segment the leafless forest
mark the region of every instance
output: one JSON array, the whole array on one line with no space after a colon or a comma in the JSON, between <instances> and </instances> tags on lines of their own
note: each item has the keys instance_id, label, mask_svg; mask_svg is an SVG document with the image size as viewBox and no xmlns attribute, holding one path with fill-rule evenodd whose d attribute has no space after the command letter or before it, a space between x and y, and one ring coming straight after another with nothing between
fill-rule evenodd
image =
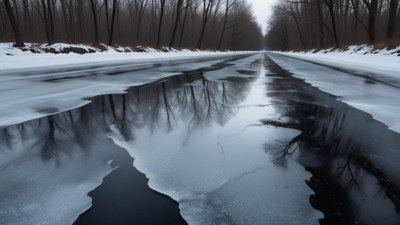
<instances>
[{"instance_id":1,"label":"leafless forest","mask_svg":"<svg viewBox=\"0 0 400 225\"><path fill-rule=\"evenodd\" d=\"M265 38L268 48L283 50L337 47L342 47L353 44L372 44L378 47L388 46L393 47L399 44L400 40L400 17L399 0L286 0L278 3L274 9L274 15L269 23L270 30Z\"/></svg>"},{"instance_id":2,"label":"leafless forest","mask_svg":"<svg viewBox=\"0 0 400 225\"><path fill-rule=\"evenodd\" d=\"M109 45L166 47L219 50L229 49L234 50L247 50L260 49L262 42L262 35L259 27L253 18L249 4L242 0L0 0L0 42L14 41L16 46L23 46L24 42L43 43L53 44L58 42L95 44L104 43Z\"/></svg>"}]
</instances>

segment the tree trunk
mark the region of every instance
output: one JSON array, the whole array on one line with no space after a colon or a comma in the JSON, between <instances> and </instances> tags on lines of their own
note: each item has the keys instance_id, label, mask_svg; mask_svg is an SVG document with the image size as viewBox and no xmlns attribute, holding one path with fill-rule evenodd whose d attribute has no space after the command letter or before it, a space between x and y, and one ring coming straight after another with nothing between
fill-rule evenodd
<instances>
[{"instance_id":1,"label":"tree trunk","mask_svg":"<svg viewBox=\"0 0 400 225\"><path fill-rule=\"evenodd\" d=\"M98 29L97 18L96 11L95 7L94 0L90 0L91 7L93 19L94 25L95 36L95 40L94 45L99 45L99 40Z\"/></svg>"},{"instance_id":2,"label":"tree trunk","mask_svg":"<svg viewBox=\"0 0 400 225\"><path fill-rule=\"evenodd\" d=\"M185 10L184 14L184 18L182 23L181 34L180 32L179 48L182 48L182 44L184 32L185 27L187 18L187 14L190 3L191 0L186 0Z\"/></svg>"},{"instance_id":3,"label":"tree trunk","mask_svg":"<svg viewBox=\"0 0 400 225\"><path fill-rule=\"evenodd\" d=\"M334 4L333 0L329 0L329 1L326 0L325 3L327 6L330 14L332 26L333 33L335 45L336 48L339 48L340 46L337 32L336 21L334 9Z\"/></svg>"},{"instance_id":4,"label":"tree trunk","mask_svg":"<svg viewBox=\"0 0 400 225\"><path fill-rule=\"evenodd\" d=\"M71 42L71 35L70 35L71 33L69 29L68 22L69 19L68 18L66 10L65 1L61 1L61 7L64 19L64 23L67 39L70 44Z\"/></svg>"},{"instance_id":5,"label":"tree trunk","mask_svg":"<svg viewBox=\"0 0 400 225\"><path fill-rule=\"evenodd\" d=\"M54 25L52 9L52 2L51 0L47 0L47 10L49 21L49 34L50 40L49 38L50 42L48 44L50 45L54 43Z\"/></svg>"},{"instance_id":6,"label":"tree trunk","mask_svg":"<svg viewBox=\"0 0 400 225\"><path fill-rule=\"evenodd\" d=\"M177 4L176 13L175 21L174 26L171 37L169 45L170 48L173 47L175 39L176 32L178 27L178 23L180 20L180 16L183 3L183 0L178 0Z\"/></svg>"},{"instance_id":7,"label":"tree trunk","mask_svg":"<svg viewBox=\"0 0 400 225\"><path fill-rule=\"evenodd\" d=\"M41 0L41 2L43 13L43 17L45 29L46 37L48 45L49 44L51 44L51 40L49 28L48 19L47 9L45 0Z\"/></svg>"},{"instance_id":8,"label":"tree trunk","mask_svg":"<svg viewBox=\"0 0 400 225\"><path fill-rule=\"evenodd\" d=\"M367 8L369 13L368 20L368 30L369 44L371 44L371 45L375 43L375 37L376 23L376 19L378 8L378 0L371 0L370 2L367 0L363 0Z\"/></svg>"},{"instance_id":9,"label":"tree trunk","mask_svg":"<svg viewBox=\"0 0 400 225\"><path fill-rule=\"evenodd\" d=\"M113 40L114 28L115 16L116 8L118 7L118 3L117 0L113 0L113 8L111 21L111 25L109 38L108 45L111 46L113 45Z\"/></svg>"},{"instance_id":10,"label":"tree trunk","mask_svg":"<svg viewBox=\"0 0 400 225\"><path fill-rule=\"evenodd\" d=\"M316 0L317 4L318 16L318 21L319 19L318 26L320 35L319 38L319 42L320 48L324 48L325 47L324 40L325 42L325 38L323 24L324 23L323 18L321 2L318 0Z\"/></svg>"},{"instance_id":11,"label":"tree trunk","mask_svg":"<svg viewBox=\"0 0 400 225\"><path fill-rule=\"evenodd\" d=\"M13 32L15 40L15 42L14 46L17 47L25 47L19 28L14 16L9 0L4 0L5 7L8 15Z\"/></svg>"},{"instance_id":12,"label":"tree trunk","mask_svg":"<svg viewBox=\"0 0 400 225\"><path fill-rule=\"evenodd\" d=\"M203 11L204 9L203 16L203 20L202 27L199 39L197 45L197 49L199 49L201 48L204 35L204 32L207 24L210 11L211 11L213 0L208 0L208 3L206 7L206 4L207 0L203 0Z\"/></svg>"},{"instance_id":13,"label":"tree trunk","mask_svg":"<svg viewBox=\"0 0 400 225\"><path fill-rule=\"evenodd\" d=\"M374 44L376 39L375 35L376 29L376 18L378 6L378 0L371 0L371 2L369 12L369 20L368 24L369 36L369 40L370 44Z\"/></svg>"},{"instance_id":14,"label":"tree trunk","mask_svg":"<svg viewBox=\"0 0 400 225\"><path fill-rule=\"evenodd\" d=\"M28 27L29 29L30 38L34 37L33 36L32 24L31 19L29 8L29 5L28 0L24 0L22 1L23 5L24 17L24 21L25 27Z\"/></svg>"},{"instance_id":15,"label":"tree trunk","mask_svg":"<svg viewBox=\"0 0 400 225\"><path fill-rule=\"evenodd\" d=\"M395 24L396 24L397 12L399 4L399 0L390 0L390 4L389 15L387 31L386 39L389 41L390 41L394 38Z\"/></svg>"},{"instance_id":16,"label":"tree trunk","mask_svg":"<svg viewBox=\"0 0 400 225\"><path fill-rule=\"evenodd\" d=\"M105 6L106 23L107 27L107 32L109 38L110 36L110 26L109 22L110 24L109 19L109 7L108 0L104 0Z\"/></svg>"},{"instance_id":17,"label":"tree trunk","mask_svg":"<svg viewBox=\"0 0 400 225\"><path fill-rule=\"evenodd\" d=\"M14 6L15 14L15 19L17 24L21 23L20 22L18 7L18 5L16 1L17 0L13 0L12 2Z\"/></svg>"},{"instance_id":18,"label":"tree trunk","mask_svg":"<svg viewBox=\"0 0 400 225\"><path fill-rule=\"evenodd\" d=\"M158 34L157 39L156 48L159 48L160 47L161 35L161 31L163 19L165 3L165 0L160 0L161 6L159 22L158 30Z\"/></svg>"},{"instance_id":19,"label":"tree trunk","mask_svg":"<svg viewBox=\"0 0 400 225\"><path fill-rule=\"evenodd\" d=\"M147 4L147 0L141 0L140 3L139 11L137 17L138 15L138 18L136 28L136 40L135 40L137 44L141 42L141 35L142 19L145 7Z\"/></svg>"},{"instance_id":20,"label":"tree trunk","mask_svg":"<svg viewBox=\"0 0 400 225\"><path fill-rule=\"evenodd\" d=\"M229 13L230 5L230 1L228 0L226 0L226 5L224 17L224 21L222 31L219 42L217 48L217 50L220 50L222 43L224 35L226 29L227 19Z\"/></svg>"},{"instance_id":21,"label":"tree trunk","mask_svg":"<svg viewBox=\"0 0 400 225\"><path fill-rule=\"evenodd\" d=\"M306 46L305 41L303 37L299 23L295 13L292 7L290 8L291 12L290 10L291 15L293 18L295 22L296 28L297 28L300 39L303 49L306 49Z\"/></svg>"},{"instance_id":22,"label":"tree trunk","mask_svg":"<svg viewBox=\"0 0 400 225\"><path fill-rule=\"evenodd\" d=\"M75 34L74 23L73 11L72 6L73 8L72 1L73 0L69 0L68 5L68 11L69 23L69 27L71 39L71 42L74 43L75 41L75 36L76 38Z\"/></svg>"}]
</instances>

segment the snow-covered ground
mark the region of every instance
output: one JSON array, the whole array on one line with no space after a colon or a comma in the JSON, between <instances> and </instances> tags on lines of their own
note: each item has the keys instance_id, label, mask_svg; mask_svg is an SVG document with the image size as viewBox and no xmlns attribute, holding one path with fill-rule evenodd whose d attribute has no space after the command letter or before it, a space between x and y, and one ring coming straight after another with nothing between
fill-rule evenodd
<instances>
[{"instance_id":1,"label":"snow-covered ground","mask_svg":"<svg viewBox=\"0 0 400 225\"><path fill-rule=\"evenodd\" d=\"M350 50L345 52L311 53L289 53L275 52L269 54L272 59L283 68L287 70L297 77L326 92L336 96L342 101L354 107L370 114L377 120L385 124L393 131L400 133L400 121L399 117L400 111L400 78L400 57L386 50L382 50L376 54L370 52L360 51L354 51L353 54ZM363 47L364 50L368 47Z\"/></svg>"},{"instance_id":2,"label":"snow-covered ground","mask_svg":"<svg viewBox=\"0 0 400 225\"><path fill-rule=\"evenodd\" d=\"M346 50L336 49L337 50L331 49L323 50L319 51L311 50L304 52L275 52L283 55L292 57L299 59L318 63L324 65L338 67L344 69L363 75L373 76L386 82L393 82L393 80L400 80L400 46L393 49L382 49L378 50L373 48L372 46L364 45L360 46L349 46Z\"/></svg>"},{"instance_id":3,"label":"snow-covered ground","mask_svg":"<svg viewBox=\"0 0 400 225\"><path fill-rule=\"evenodd\" d=\"M235 54L239 52L221 52L197 51L169 49L165 48L164 51L159 51L152 48L144 48L138 47L144 52L124 52L130 48L112 48L105 46L106 50L102 51L93 47L86 45L70 45L60 43L49 46L40 45L35 47L31 44L27 44L27 49L32 49L38 53L34 53L28 50L24 51L19 48L12 47L12 43L0 43L0 72L11 69L31 68L35 67L56 66L89 63L98 63L98 64L114 62L124 60L134 62L142 62L147 60L178 59L184 59L188 57L196 57L223 56ZM42 49L51 49L52 52L61 52L67 48L78 48L94 53L82 54L73 53L63 54L45 53Z\"/></svg>"}]
</instances>

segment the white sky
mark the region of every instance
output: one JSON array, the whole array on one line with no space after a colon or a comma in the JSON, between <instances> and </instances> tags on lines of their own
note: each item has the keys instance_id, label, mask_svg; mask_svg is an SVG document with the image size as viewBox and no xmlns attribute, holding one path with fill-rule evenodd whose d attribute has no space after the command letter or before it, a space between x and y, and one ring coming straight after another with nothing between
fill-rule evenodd
<instances>
[{"instance_id":1,"label":"white sky","mask_svg":"<svg viewBox=\"0 0 400 225\"><path fill-rule=\"evenodd\" d=\"M279 0L246 0L251 3L253 7L254 14L258 22L263 29L263 33L265 34L267 27L267 21L270 16L272 16L272 8L273 4L277 2Z\"/></svg>"}]
</instances>

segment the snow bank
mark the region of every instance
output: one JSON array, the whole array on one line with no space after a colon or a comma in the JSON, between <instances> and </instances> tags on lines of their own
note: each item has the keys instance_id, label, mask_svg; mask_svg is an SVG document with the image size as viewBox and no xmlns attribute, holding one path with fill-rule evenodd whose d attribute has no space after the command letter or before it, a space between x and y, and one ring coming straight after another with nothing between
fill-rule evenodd
<instances>
[{"instance_id":1,"label":"snow bank","mask_svg":"<svg viewBox=\"0 0 400 225\"><path fill-rule=\"evenodd\" d=\"M84 54L100 52L133 52L133 50L129 48L120 47L118 46L114 47L108 46L102 44L96 47L88 45L80 44L74 44L56 43L51 45L43 44L26 43L25 47L19 48L14 48L12 43L0 43L0 56L5 55L10 56L33 53L34 54L47 54L45 53L54 54L66 54L71 53Z\"/></svg>"},{"instance_id":2,"label":"snow bank","mask_svg":"<svg viewBox=\"0 0 400 225\"><path fill-rule=\"evenodd\" d=\"M359 46L351 46L344 50L342 49L329 49L317 51L318 50L311 50L303 52L273 52L279 54L317 63L341 68L360 74L366 74L390 82L393 80L400 80L400 46L393 49L375 49L371 46L365 45Z\"/></svg>"},{"instance_id":3,"label":"snow bank","mask_svg":"<svg viewBox=\"0 0 400 225\"><path fill-rule=\"evenodd\" d=\"M308 53L321 54L334 54L355 55L365 55L370 54L385 55L400 56L400 46L390 49L386 48L378 49L370 45L353 45L343 49L338 48L320 49L312 49L310 50L297 52L298 53L302 53L304 54ZM293 53L297 53L296 52L292 51L289 52Z\"/></svg>"}]
</instances>

